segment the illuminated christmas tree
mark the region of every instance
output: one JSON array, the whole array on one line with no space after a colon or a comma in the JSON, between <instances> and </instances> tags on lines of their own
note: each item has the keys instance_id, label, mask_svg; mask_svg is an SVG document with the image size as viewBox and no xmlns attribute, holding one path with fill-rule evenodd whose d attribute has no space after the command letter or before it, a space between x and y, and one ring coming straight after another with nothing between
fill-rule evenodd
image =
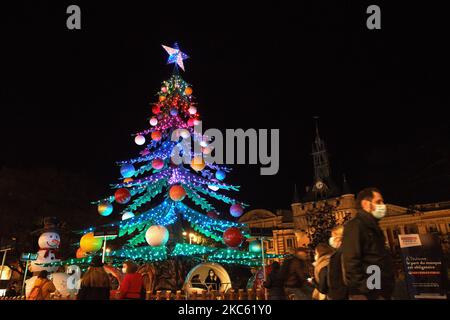
<instances>
[{"instance_id":1,"label":"illuminated christmas tree","mask_svg":"<svg viewBox=\"0 0 450 320\"><path fill-rule=\"evenodd\" d=\"M111 251L107 254L108 258L118 265L125 259L157 264L167 260L190 257L203 261L252 266L261 265L261 252L242 251L238 249L249 235L245 225L225 219L211 202L211 200L227 205L230 216L237 218L242 215L246 204L225 195L224 191L238 191L239 187L223 182L230 171L228 167L205 161L205 156L214 151L208 138L194 129L200 121L197 105L192 94L193 88L179 75L179 67L184 71L183 61L188 57L176 45L172 47L162 46L169 54L168 63L175 63L174 72L168 80L163 82L157 96L157 101L152 103L148 129L134 134L134 142L142 148L136 158L118 162L120 174L120 182L112 185L113 193L109 196L96 202L99 214L110 217L122 217L119 221L110 223L101 227L118 228L119 232L116 238L127 239L121 249ZM95 226L79 232L83 235L77 255L77 259L70 259L62 264L86 264L101 247L101 240L92 236ZM183 234L195 233L214 242L211 246L190 243ZM193 148L186 148L186 142L192 142Z\"/></svg>"}]
</instances>

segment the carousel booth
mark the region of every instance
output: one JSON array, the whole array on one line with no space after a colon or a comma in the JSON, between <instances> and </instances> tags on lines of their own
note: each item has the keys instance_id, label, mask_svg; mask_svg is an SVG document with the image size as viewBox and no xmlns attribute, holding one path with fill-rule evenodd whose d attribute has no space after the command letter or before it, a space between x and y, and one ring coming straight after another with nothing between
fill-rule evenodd
<instances>
[{"instance_id":1,"label":"carousel booth","mask_svg":"<svg viewBox=\"0 0 450 320\"><path fill-rule=\"evenodd\" d=\"M231 288L231 280L228 273L222 265L215 263L203 263L194 267L188 274L185 281L184 288L183 288L186 293L188 299L195 291L197 294L201 294L206 291L206 292L212 289L216 289L219 293L224 293ZM220 287L216 288L204 281L208 278L210 270L213 270L215 274L220 280Z\"/></svg>"}]
</instances>

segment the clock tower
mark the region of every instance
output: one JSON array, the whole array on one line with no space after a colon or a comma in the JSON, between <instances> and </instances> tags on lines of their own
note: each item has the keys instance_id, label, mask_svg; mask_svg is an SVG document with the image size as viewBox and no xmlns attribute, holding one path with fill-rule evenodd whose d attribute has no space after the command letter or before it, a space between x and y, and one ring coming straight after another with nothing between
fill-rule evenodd
<instances>
[{"instance_id":1,"label":"clock tower","mask_svg":"<svg viewBox=\"0 0 450 320\"><path fill-rule=\"evenodd\" d=\"M334 195L337 191L331 177L331 171L330 166L329 157L324 140L322 140L319 133L318 122L318 117L314 117L315 121L315 137L312 146L312 152L314 172L313 183L311 190L311 200L316 200L325 199L329 197Z\"/></svg>"}]
</instances>

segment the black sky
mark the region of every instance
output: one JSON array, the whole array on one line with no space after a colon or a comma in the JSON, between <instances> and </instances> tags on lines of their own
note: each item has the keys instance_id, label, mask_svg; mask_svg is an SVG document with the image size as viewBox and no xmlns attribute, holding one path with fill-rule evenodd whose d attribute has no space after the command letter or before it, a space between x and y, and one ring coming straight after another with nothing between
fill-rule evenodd
<instances>
[{"instance_id":1,"label":"black sky","mask_svg":"<svg viewBox=\"0 0 450 320\"><path fill-rule=\"evenodd\" d=\"M170 76L172 67L165 64L166 55L160 44L172 45L176 41L191 58L185 61L184 79L194 86L194 91L205 126L219 128L279 128L282 138L280 172L275 176L259 176L259 166L236 166L228 181L243 186L239 197L256 208L289 208L295 182L301 191L312 182L311 146L314 130L312 116L320 116L320 131L329 148L333 174L338 183L345 172L354 191L369 185L376 185L385 191L388 202L403 204L449 200L450 180L450 125L445 112L449 105L448 91L449 51L446 44L448 36L444 9L382 4L382 30L370 31L365 28L365 9L369 3L355 5L351 1L307 2L300 4L255 4L251 6L183 3L139 4L100 2L76 2L82 8L82 31L68 31L65 26L65 7L74 3L39 1L14 5L4 12L2 46L1 144L0 165L22 168L51 167L89 175L91 183L107 187L119 176L115 161L133 157L139 151L130 134L147 127L150 108L161 82ZM96 194L91 197L97 199L105 194Z\"/></svg>"}]
</instances>

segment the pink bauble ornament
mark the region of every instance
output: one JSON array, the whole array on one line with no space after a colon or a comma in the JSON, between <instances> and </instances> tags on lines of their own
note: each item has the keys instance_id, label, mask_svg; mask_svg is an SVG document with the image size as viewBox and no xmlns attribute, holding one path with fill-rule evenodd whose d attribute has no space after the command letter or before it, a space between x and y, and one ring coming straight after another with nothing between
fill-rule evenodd
<instances>
[{"instance_id":1,"label":"pink bauble ornament","mask_svg":"<svg viewBox=\"0 0 450 320\"><path fill-rule=\"evenodd\" d=\"M197 108L195 106L191 106L188 110L188 111L191 115L195 115L197 112Z\"/></svg>"},{"instance_id":2,"label":"pink bauble ornament","mask_svg":"<svg viewBox=\"0 0 450 320\"><path fill-rule=\"evenodd\" d=\"M207 215L209 218L214 219L218 219L219 216L218 213L211 211L212 212L208 212Z\"/></svg>"},{"instance_id":3,"label":"pink bauble ornament","mask_svg":"<svg viewBox=\"0 0 450 320\"><path fill-rule=\"evenodd\" d=\"M241 205L239 204L235 204L230 207L230 214L234 217L240 217L243 213L243 209Z\"/></svg>"},{"instance_id":4,"label":"pink bauble ornament","mask_svg":"<svg viewBox=\"0 0 450 320\"><path fill-rule=\"evenodd\" d=\"M159 170L163 168L164 166L164 161L161 159L157 158L152 161L152 167L157 170Z\"/></svg>"}]
</instances>

